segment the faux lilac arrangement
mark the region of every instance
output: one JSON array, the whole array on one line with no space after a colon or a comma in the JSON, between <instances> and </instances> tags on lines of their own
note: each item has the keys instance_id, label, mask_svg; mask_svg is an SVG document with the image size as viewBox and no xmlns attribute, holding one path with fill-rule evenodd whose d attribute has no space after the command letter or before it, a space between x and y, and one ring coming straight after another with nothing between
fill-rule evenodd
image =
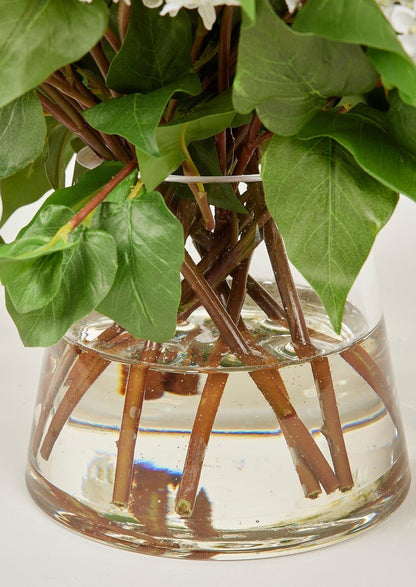
<instances>
[{"instance_id":1,"label":"faux lilac arrangement","mask_svg":"<svg viewBox=\"0 0 416 587\"><path fill-rule=\"evenodd\" d=\"M278 0L119 0L15 0L0 11L0 169L3 226L17 209L48 194L30 223L22 228L14 242L0 244L0 277L4 285L7 307L26 346L48 346L56 344L73 324L95 310L108 317L121 329L153 346L173 338L178 320L184 321L192 308L203 305L219 331L217 355L228 348L243 365L266 366L271 361L244 329L240 314L246 293L290 330L297 356L306 360L314 351L295 306L276 307L249 274L250 256L261 241L266 243L282 299L296 301L296 292L290 277L289 259L319 296L336 334L340 331L346 298L380 231L393 213L400 193L416 200L416 70L413 47L415 9L412 2L329 0L290 1ZM349 490L352 484L344 445L337 444L337 425L332 446L343 462L332 471L308 434L293 432L291 449L313 472L314 488ZM271 369L253 371L256 383L285 425L296 414L283 391L280 404L263 372ZM214 189L202 177L261 174L262 184L250 184L243 194L231 182ZM193 178L177 191L165 180L172 173ZM77 154L72 186L65 185L65 169ZM183 246L192 241L201 258L195 262ZM193 505L185 499L178 504L178 512L189 516ZM318 382L327 367L323 358L316 375ZM117 474L129 488L128 470ZM128 493L113 499L124 504ZM272 385L280 380L276 369ZM211 357L205 367L219 358Z\"/></svg>"}]
</instances>

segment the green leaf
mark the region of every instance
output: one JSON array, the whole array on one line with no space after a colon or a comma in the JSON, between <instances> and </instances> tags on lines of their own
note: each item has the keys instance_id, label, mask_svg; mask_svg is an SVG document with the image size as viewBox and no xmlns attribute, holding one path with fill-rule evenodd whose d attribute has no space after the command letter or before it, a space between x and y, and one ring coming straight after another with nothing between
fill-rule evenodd
<instances>
[{"instance_id":1,"label":"green leaf","mask_svg":"<svg viewBox=\"0 0 416 587\"><path fill-rule=\"evenodd\" d=\"M388 94L388 99L390 106L386 116L389 129L394 139L400 146L411 153L416 157L416 107L408 105L401 100L397 91L393 91Z\"/></svg>"},{"instance_id":2,"label":"green leaf","mask_svg":"<svg viewBox=\"0 0 416 587\"><path fill-rule=\"evenodd\" d=\"M49 181L54 189L58 189L65 186L65 172L68 164L74 153L72 142L73 136L72 132L60 124L51 129L48 135L48 157L45 166L46 173Z\"/></svg>"},{"instance_id":3,"label":"green leaf","mask_svg":"<svg viewBox=\"0 0 416 587\"><path fill-rule=\"evenodd\" d=\"M69 207L62 205L50 205L42 208L27 226L19 234L15 242L22 240L21 235L24 235L25 238L31 237L40 237L46 239L52 238L60 228L66 224L72 217L74 213Z\"/></svg>"},{"instance_id":4,"label":"green leaf","mask_svg":"<svg viewBox=\"0 0 416 587\"><path fill-rule=\"evenodd\" d=\"M107 78L108 86L122 93L147 93L173 83L192 70L191 53L192 37L190 15L183 9L174 18L167 16L161 17L158 10L146 8L141 2L133 2L127 34L121 49L111 63Z\"/></svg>"},{"instance_id":5,"label":"green leaf","mask_svg":"<svg viewBox=\"0 0 416 587\"><path fill-rule=\"evenodd\" d=\"M74 235L69 237L76 239L76 245L62 252L59 288L47 304L34 310L26 312L18 312L12 301L9 290L9 286L6 286L6 305L19 331L23 343L27 346L49 346L59 341L72 324L83 317L96 308L108 292L113 282L117 267L117 254L114 239L103 231L79 227ZM56 263L56 259L51 256L47 262ZM39 289L33 289L33 295L37 295Z\"/></svg>"},{"instance_id":6,"label":"green leaf","mask_svg":"<svg viewBox=\"0 0 416 587\"><path fill-rule=\"evenodd\" d=\"M177 311L180 299L180 270L183 262L184 248L183 232L181 224L169 211L161 195L156 192L141 194L137 199L118 204L104 202L101 207L100 226L115 238L117 244L118 262L118 271L110 292L97 309L111 318L129 331L134 336L159 342L169 340L175 333Z\"/></svg>"},{"instance_id":7,"label":"green leaf","mask_svg":"<svg viewBox=\"0 0 416 587\"><path fill-rule=\"evenodd\" d=\"M50 206L40 212L31 223L22 236L19 235L17 239L12 243L0 245L0 278L4 285L15 279L34 264L34 262L44 256L49 255L73 246L73 242L67 242L61 239L51 245L50 241L56 234L58 230L68 222L74 213L68 208L61 206Z\"/></svg>"},{"instance_id":8,"label":"green leaf","mask_svg":"<svg viewBox=\"0 0 416 587\"><path fill-rule=\"evenodd\" d=\"M248 23L251 23L255 21L256 15L256 0L239 0L239 3L247 19Z\"/></svg>"},{"instance_id":9,"label":"green leaf","mask_svg":"<svg viewBox=\"0 0 416 587\"><path fill-rule=\"evenodd\" d=\"M18 98L0 109L0 179L12 175L35 160L43 150L46 133L46 126L42 108L35 92L31 91Z\"/></svg>"},{"instance_id":10,"label":"green leaf","mask_svg":"<svg viewBox=\"0 0 416 587\"><path fill-rule=\"evenodd\" d=\"M193 112L186 116L179 116L170 123L159 126L156 130L156 138L160 154L159 158L150 156L137 149L137 154L141 176L148 190L152 190L157 186L171 173L176 170L185 158L180 146L180 137L186 124L185 141L187 145L193 141L199 141L214 136L226 128L232 123L235 113L228 91L196 108Z\"/></svg>"},{"instance_id":11,"label":"green leaf","mask_svg":"<svg viewBox=\"0 0 416 587\"><path fill-rule=\"evenodd\" d=\"M337 114L333 112L319 112L299 133L299 138L306 139L324 136L333 138L350 152L361 167L370 175L395 191L402 193L416 200L416 156L408 151L397 142L390 131L386 114L365 105L360 104L346 114Z\"/></svg>"},{"instance_id":12,"label":"green leaf","mask_svg":"<svg viewBox=\"0 0 416 587\"><path fill-rule=\"evenodd\" d=\"M56 120L51 117L47 117L46 120L47 133L41 154L27 166L13 175L3 179L0 183L2 203L3 208L0 226L2 226L13 213L16 210L20 207L36 201L52 187L48 177L46 166L48 158L50 158L50 169L52 159L56 158L55 163L59 164L59 147L55 154L51 155L49 151L50 137L52 131L60 127ZM54 148L57 144L55 139L52 139L52 145ZM64 165L65 161L61 163Z\"/></svg>"},{"instance_id":13,"label":"green leaf","mask_svg":"<svg viewBox=\"0 0 416 587\"><path fill-rule=\"evenodd\" d=\"M122 203L126 201L132 190L138 182L137 170L135 170L118 184L108 195L105 199L106 204L108 202Z\"/></svg>"},{"instance_id":14,"label":"green leaf","mask_svg":"<svg viewBox=\"0 0 416 587\"><path fill-rule=\"evenodd\" d=\"M48 148L44 148L40 156L27 166L13 175L3 179L0 183L0 187L2 206L2 211L0 227L4 224L17 209L21 207L36 201L50 189L51 187L45 171L45 165L48 154Z\"/></svg>"},{"instance_id":15,"label":"green leaf","mask_svg":"<svg viewBox=\"0 0 416 587\"><path fill-rule=\"evenodd\" d=\"M29 312L41 308L50 302L56 295L60 287L63 255L62 250L46 256L42 256L36 259L27 268L13 280L8 282L7 291L14 308L21 313Z\"/></svg>"},{"instance_id":16,"label":"green leaf","mask_svg":"<svg viewBox=\"0 0 416 587\"><path fill-rule=\"evenodd\" d=\"M200 83L197 74L188 74L188 75L166 86L146 94L133 94L104 102L92 108L84 113L86 120L95 128L106 133L122 135L143 152L151 156L159 156L159 151L156 140L156 130L168 102L175 92L185 92L192 95L200 93Z\"/></svg>"},{"instance_id":17,"label":"green leaf","mask_svg":"<svg viewBox=\"0 0 416 587\"><path fill-rule=\"evenodd\" d=\"M298 33L286 25L274 12L267 0L259 0L257 4L257 13L255 25L250 27L243 26L241 31L237 69L233 92L234 105L237 111L245 113L255 109L263 123L269 130L285 136L294 134L318 111L325 105L328 97L362 93L371 90L377 82L377 75L371 63L360 47L332 41L314 35Z\"/></svg>"},{"instance_id":18,"label":"green leaf","mask_svg":"<svg viewBox=\"0 0 416 587\"><path fill-rule=\"evenodd\" d=\"M353 2L349 0L309 0L296 17L293 25L296 30L306 32L311 32L330 39L367 46L367 54L382 77L385 84L389 87L399 87L401 98L416 107L416 66L404 50L395 32L385 17L375 0L357 0Z\"/></svg>"},{"instance_id":19,"label":"green leaf","mask_svg":"<svg viewBox=\"0 0 416 587\"><path fill-rule=\"evenodd\" d=\"M17 0L3 1L0 13L0 108L38 85L57 69L68 63L78 60L98 42L105 32L108 22L108 10L104 0L95 0L90 4L82 3L77 0Z\"/></svg>"},{"instance_id":20,"label":"green leaf","mask_svg":"<svg viewBox=\"0 0 416 587\"><path fill-rule=\"evenodd\" d=\"M71 209L73 213L77 212L81 208L124 166L121 162L111 161L106 161L96 168L85 172L77 183L69 187L58 189L51 194L45 201L32 219L19 233L19 237L22 237L37 220L39 216L44 214L45 209L51 206L64 206ZM113 192L110 192L108 199Z\"/></svg>"},{"instance_id":21,"label":"green leaf","mask_svg":"<svg viewBox=\"0 0 416 587\"><path fill-rule=\"evenodd\" d=\"M262 171L267 205L285 241L289 258L320 296L336 332L340 331L346 297L370 250L377 234L392 214L398 199L397 194L379 183L360 169L348 152L331 139L323 138L308 141L274 136L262 160Z\"/></svg>"}]
</instances>

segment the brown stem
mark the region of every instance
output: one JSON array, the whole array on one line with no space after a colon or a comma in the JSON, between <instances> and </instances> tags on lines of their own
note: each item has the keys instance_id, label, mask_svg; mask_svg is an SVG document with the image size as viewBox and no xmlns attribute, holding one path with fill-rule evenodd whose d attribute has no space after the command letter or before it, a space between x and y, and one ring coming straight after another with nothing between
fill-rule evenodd
<instances>
[{"instance_id":1,"label":"brown stem","mask_svg":"<svg viewBox=\"0 0 416 587\"><path fill-rule=\"evenodd\" d=\"M117 19L119 35L122 43L124 41L127 31L130 19L131 9L131 4L128 4L122 0L119 5Z\"/></svg>"},{"instance_id":2,"label":"brown stem","mask_svg":"<svg viewBox=\"0 0 416 587\"><path fill-rule=\"evenodd\" d=\"M94 97L86 96L72 86L66 79L62 80L57 76L53 76L47 80L46 84L54 89L48 91L48 95L58 104L63 108L65 112L76 124L79 129L88 128L98 141L101 136L104 145L108 147L116 159L126 163L131 160L131 156L124 146L119 137L97 131L87 124L82 114L83 109L97 105L97 101ZM59 93L67 95L68 99L64 100L59 95ZM47 91L45 85L42 85L42 90ZM90 137L90 141L94 140Z\"/></svg>"},{"instance_id":3,"label":"brown stem","mask_svg":"<svg viewBox=\"0 0 416 587\"><path fill-rule=\"evenodd\" d=\"M90 89L90 88L83 84L79 77L79 72L74 72L71 67L70 80L73 86L77 89L79 93L92 100L96 100L97 99L94 93ZM61 71L63 79L67 79L66 74ZM57 73L59 72L54 72Z\"/></svg>"},{"instance_id":4,"label":"brown stem","mask_svg":"<svg viewBox=\"0 0 416 587\"><path fill-rule=\"evenodd\" d=\"M401 431L402 425L401 418L389 384L386 379L382 370L362 346L361 343L357 343L345 351L341 352L341 357L366 381L379 397L383 403L397 429Z\"/></svg>"},{"instance_id":5,"label":"brown stem","mask_svg":"<svg viewBox=\"0 0 416 587\"><path fill-rule=\"evenodd\" d=\"M254 153L256 149L256 139L258 131L261 125L261 122L256 113L250 124L248 131L246 140L242 148L235 168L233 174L238 175L243 174Z\"/></svg>"},{"instance_id":6,"label":"brown stem","mask_svg":"<svg viewBox=\"0 0 416 587\"><path fill-rule=\"evenodd\" d=\"M82 351L73 366L66 380L69 386L56 411L51 421L40 450L41 456L47 461L55 443L63 427L78 403L94 382L110 363L97 355L92 351ZM104 341L108 341L114 338L120 334L121 328L115 324L97 337L97 340Z\"/></svg>"},{"instance_id":7,"label":"brown stem","mask_svg":"<svg viewBox=\"0 0 416 587\"><path fill-rule=\"evenodd\" d=\"M48 460L53 447L63 427L76 406L94 382L110 363L88 351L81 354L71 371L70 376L73 380L57 409L53 417L46 434L40 452L43 459Z\"/></svg>"},{"instance_id":8,"label":"brown stem","mask_svg":"<svg viewBox=\"0 0 416 587\"><path fill-rule=\"evenodd\" d=\"M269 319L277 322L286 328L287 326L286 316L283 308L281 308L274 298L254 279L250 276L248 276L247 287L247 291L250 296L266 314Z\"/></svg>"},{"instance_id":9,"label":"brown stem","mask_svg":"<svg viewBox=\"0 0 416 587\"><path fill-rule=\"evenodd\" d=\"M222 175L227 175L227 131L225 130L216 135L215 138L219 164Z\"/></svg>"},{"instance_id":10,"label":"brown stem","mask_svg":"<svg viewBox=\"0 0 416 587\"><path fill-rule=\"evenodd\" d=\"M202 392L189 443L181 481L178 490L176 502L176 510L179 515L189 517L193 511L197 494L198 486L206 451L216 415L228 377L228 373L209 373ZM233 282L227 306L227 310L231 318L236 322L238 321L246 293L246 285L249 262L247 258L236 270L233 275ZM222 355L227 349L226 341L219 337L207 361L205 366L214 367L220 364Z\"/></svg>"},{"instance_id":11,"label":"brown stem","mask_svg":"<svg viewBox=\"0 0 416 587\"><path fill-rule=\"evenodd\" d=\"M191 50L191 59L193 63L197 60L202 44L205 38L209 31L205 27L201 19L198 19L196 30L195 32L193 44Z\"/></svg>"},{"instance_id":12,"label":"brown stem","mask_svg":"<svg viewBox=\"0 0 416 587\"><path fill-rule=\"evenodd\" d=\"M140 364L134 364L130 366L128 379L126 384L125 399L119 438L117 445L117 458L112 503L120 507L125 507L128 505L131 489L133 473L134 453L143 402L145 394L148 366ZM160 352L161 346L157 343L147 342L138 360L150 363L155 362Z\"/></svg>"},{"instance_id":13,"label":"brown stem","mask_svg":"<svg viewBox=\"0 0 416 587\"><path fill-rule=\"evenodd\" d=\"M218 50L218 95L224 92L230 87L230 54L232 29L234 10L234 6L225 6L222 12ZM220 168L222 173L225 175L227 170L227 131L225 130L215 136Z\"/></svg>"},{"instance_id":14,"label":"brown stem","mask_svg":"<svg viewBox=\"0 0 416 587\"><path fill-rule=\"evenodd\" d=\"M311 366L315 383L318 393L323 420L322 432L326 438L330 451L336 474L339 480L341 491L347 491L352 488L354 484L344 439L342 429L329 361L327 357L322 357L311 360Z\"/></svg>"},{"instance_id":15,"label":"brown stem","mask_svg":"<svg viewBox=\"0 0 416 587\"><path fill-rule=\"evenodd\" d=\"M199 271L204 275L211 268L227 248L229 244L227 239L226 239L223 234L216 239L214 244L205 252L197 266ZM182 283L182 292L180 306L184 306L192 300L193 295L193 291L187 281L183 280Z\"/></svg>"},{"instance_id":16,"label":"brown stem","mask_svg":"<svg viewBox=\"0 0 416 587\"><path fill-rule=\"evenodd\" d=\"M125 147L122 142L120 138L116 135L106 134L108 133L99 132L100 136L103 138L105 145L106 143L114 155L116 159L124 163L128 163L132 158L130 146Z\"/></svg>"},{"instance_id":17,"label":"brown stem","mask_svg":"<svg viewBox=\"0 0 416 587\"><path fill-rule=\"evenodd\" d=\"M206 191L203 191L203 187L202 184L189 183L188 185L192 192L195 198L195 200L198 206L205 224L205 229L209 231L213 230L215 226L215 222L209 205ZM182 167L185 175L190 176L194 176L195 174L194 170L190 169L188 163L184 161L182 164ZM201 189L198 189L200 185Z\"/></svg>"},{"instance_id":18,"label":"brown stem","mask_svg":"<svg viewBox=\"0 0 416 587\"><path fill-rule=\"evenodd\" d=\"M235 158L235 154L239 149L242 144L246 139L250 127L250 123L242 126L237 129L236 135L233 139L232 147L228 155L227 162L230 166L233 162Z\"/></svg>"},{"instance_id":19,"label":"brown stem","mask_svg":"<svg viewBox=\"0 0 416 587\"><path fill-rule=\"evenodd\" d=\"M383 372L372 357L366 352L361 343L357 343L350 348L340 353L340 355L366 382L380 398L390 415L393 422L400 431L402 425L400 415L397 409L397 405L392 394L390 386L385 377ZM249 275L247 283L247 292L250 296L265 313L269 319L274 320L283 327L288 328L286 317L283 308L280 307L272 296L257 282ZM312 329L308 328L309 336L324 340L332 344L339 344L339 340L333 338L316 331Z\"/></svg>"},{"instance_id":20,"label":"brown stem","mask_svg":"<svg viewBox=\"0 0 416 587\"><path fill-rule=\"evenodd\" d=\"M175 214L181 223L183 227L184 233L185 238L187 238L194 226L194 225L200 217L198 213L199 209L196 200L191 201L182 198L179 202L177 207L175 211ZM205 235L207 233L204 231Z\"/></svg>"},{"instance_id":21,"label":"brown stem","mask_svg":"<svg viewBox=\"0 0 416 587\"><path fill-rule=\"evenodd\" d=\"M37 424L33 436L32 443L34 455L36 454L40 446L43 435L46 422L48 417L51 412L52 407L61 386L75 360L81 351L74 345L68 344L59 360L59 361L50 381L46 393L42 396L41 410Z\"/></svg>"},{"instance_id":22,"label":"brown stem","mask_svg":"<svg viewBox=\"0 0 416 587\"><path fill-rule=\"evenodd\" d=\"M100 43L99 43L90 49L90 53L100 72L105 81L107 76L109 67L109 62L106 56L103 51Z\"/></svg>"},{"instance_id":23,"label":"brown stem","mask_svg":"<svg viewBox=\"0 0 416 587\"><path fill-rule=\"evenodd\" d=\"M225 6L222 13L218 51L218 89L219 93L226 91L230 85L230 54L232 30L234 11L234 6Z\"/></svg>"},{"instance_id":24,"label":"brown stem","mask_svg":"<svg viewBox=\"0 0 416 587\"><path fill-rule=\"evenodd\" d=\"M279 422L287 443L295 452L293 457L306 497L314 498L319 495L319 482L328 494L334 491L339 487L339 481L303 423L300 419L290 401L285 385L277 368L252 370L250 375L272 408ZM256 344L256 349L265 356L264 350ZM251 336L247 331L245 336ZM274 361L273 356L268 359ZM251 346L255 345L254 340Z\"/></svg>"},{"instance_id":25,"label":"brown stem","mask_svg":"<svg viewBox=\"0 0 416 587\"><path fill-rule=\"evenodd\" d=\"M227 278L246 257L251 254L261 241L257 237L257 226L259 230L270 217L269 213L265 208L253 224L249 228L234 247L227 249L218 261L205 276L205 278L213 290ZM186 320L190 315L200 304L200 300L192 300L188 302L186 306L180 308L179 319Z\"/></svg>"},{"instance_id":26,"label":"brown stem","mask_svg":"<svg viewBox=\"0 0 416 587\"><path fill-rule=\"evenodd\" d=\"M265 142L269 140L273 137L273 133L270 131L266 131L258 137L257 138L254 143L255 149L257 149Z\"/></svg>"},{"instance_id":27,"label":"brown stem","mask_svg":"<svg viewBox=\"0 0 416 587\"><path fill-rule=\"evenodd\" d=\"M105 33L105 38L111 47L117 54L120 49L121 45L119 40L116 36L111 29L111 28L108 27Z\"/></svg>"},{"instance_id":28,"label":"brown stem","mask_svg":"<svg viewBox=\"0 0 416 587\"><path fill-rule=\"evenodd\" d=\"M109 62L102 48L101 43L99 43L91 49L90 48L90 53L98 68L104 80L106 80L108 74L109 68ZM120 94L108 87L108 91L110 92L111 96L116 97L120 96Z\"/></svg>"},{"instance_id":29,"label":"brown stem","mask_svg":"<svg viewBox=\"0 0 416 587\"><path fill-rule=\"evenodd\" d=\"M137 161L133 160L120 170L97 194L80 210L74 215L68 223L72 230L78 226L107 196L120 182L136 169L137 165Z\"/></svg>"},{"instance_id":30,"label":"brown stem","mask_svg":"<svg viewBox=\"0 0 416 587\"><path fill-rule=\"evenodd\" d=\"M72 86L65 77L54 74L54 75L47 79L47 83L53 86L55 89L77 101L81 105L86 108L91 108L98 104L98 99L92 94L81 92L78 87Z\"/></svg>"},{"instance_id":31,"label":"brown stem","mask_svg":"<svg viewBox=\"0 0 416 587\"><path fill-rule=\"evenodd\" d=\"M294 281L286 254L283 240L274 223L271 219L264 226L264 233L266 245L277 284L286 314L294 348L299 358L306 359L311 359L311 366L319 398L324 424L322 430L327 439L335 469L342 492L349 489L354 485L341 426L329 363L326 357L313 358L317 353L311 341Z\"/></svg>"},{"instance_id":32,"label":"brown stem","mask_svg":"<svg viewBox=\"0 0 416 587\"><path fill-rule=\"evenodd\" d=\"M95 152L101 157L106 160L110 160L114 157L111 152L97 137L90 129L86 123L82 128L57 105L44 95L38 91L38 95L43 108L57 120L72 132L78 136Z\"/></svg>"},{"instance_id":33,"label":"brown stem","mask_svg":"<svg viewBox=\"0 0 416 587\"><path fill-rule=\"evenodd\" d=\"M181 481L178 491L176 505L176 511L180 516L189 517L193 511L197 494L198 486L206 451L216 415L228 377L228 373L208 373L196 414L188 448ZM214 360L212 355L221 353L227 348L220 338L208 360L209 365L214 367Z\"/></svg>"},{"instance_id":34,"label":"brown stem","mask_svg":"<svg viewBox=\"0 0 416 587\"><path fill-rule=\"evenodd\" d=\"M290 403L286 389L277 369L270 370L266 369L261 373L257 371L250 374L275 411L281 423L281 427L289 447L293 449L291 453L300 480L306 496L315 499L321 492L318 477L328 493L338 488L338 483L332 471L310 436L302 424ZM193 510L205 454L216 415L228 376L226 373L210 373L207 377L194 423L184 467L181 483L178 489L176 511L183 516L190 516ZM246 259L233 274L233 284L227 308L231 316L237 321L245 297L249 259ZM225 342L219 338L206 364L214 367L219 364L221 356L227 349ZM250 339L250 347L256 347L258 354L253 358L255 364L273 361L273 357L266 357L264 350L256 344L246 329L245 336ZM313 457L313 466L309 465L306 455ZM276 393L277 388L285 395L282 403L282 396ZM291 419L286 421L287 414L291 414ZM299 439L296 430L300 431Z\"/></svg>"},{"instance_id":35,"label":"brown stem","mask_svg":"<svg viewBox=\"0 0 416 587\"><path fill-rule=\"evenodd\" d=\"M88 143L97 153L102 149L102 154L112 159L115 158L126 163L131 160L131 156L122 143L119 137L97 131L90 126L85 120L82 113L83 109L77 100L82 100L82 95L75 92L63 92L59 89L64 85L55 77L49 78L47 82L41 85L42 90L52 99L62 111L75 125L74 132L87 139ZM97 104L94 101L93 105Z\"/></svg>"},{"instance_id":36,"label":"brown stem","mask_svg":"<svg viewBox=\"0 0 416 587\"><path fill-rule=\"evenodd\" d=\"M111 97L111 93L103 81L93 76L90 71L83 69L77 64L77 71L84 77L88 80L88 83L91 88L94 89L94 93L101 93L103 100L107 100ZM75 83L78 87L84 84L80 81L75 78Z\"/></svg>"},{"instance_id":37,"label":"brown stem","mask_svg":"<svg viewBox=\"0 0 416 587\"><path fill-rule=\"evenodd\" d=\"M215 292L198 270L190 255L185 250L185 259L182 268L182 273L184 277L188 282L211 317L232 352L237 352L246 356L250 354L250 350L240 333L236 325L226 310Z\"/></svg>"},{"instance_id":38,"label":"brown stem","mask_svg":"<svg viewBox=\"0 0 416 587\"><path fill-rule=\"evenodd\" d=\"M76 72L70 70L70 74L69 77L65 69L54 73L53 76L59 73L64 81L70 81L70 85L86 98L89 103L95 102L99 101L95 93L93 93L91 89L84 84L79 77L80 74L87 79L89 84L99 90L104 100L110 97L109 91L103 83L95 79L87 72L78 67ZM79 101L80 105L81 101Z\"/></svg>"}]
</instances>

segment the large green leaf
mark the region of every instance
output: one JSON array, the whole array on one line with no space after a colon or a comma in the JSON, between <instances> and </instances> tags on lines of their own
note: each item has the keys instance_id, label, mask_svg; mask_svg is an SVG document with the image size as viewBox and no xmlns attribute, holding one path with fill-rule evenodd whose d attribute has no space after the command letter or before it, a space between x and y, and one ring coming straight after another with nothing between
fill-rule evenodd
<instances>
[{"instance_id":1,"label":"large green leaf","mask_svg":"<svg viewBox=\"0 0 416 587\"><path fill-rule=\"evenodd\" d=\"M0 179L12 175L36 159L42 151L46 134L46 126L42 108L35 92L31 91L18 98L0 109Z\"/></svg>"},{"instance_id":2,"label":"large green leaf","mask_svg":"<svg viewBox=\"0 0 416 587\"><path fill-rule=\"evenodd\" d=\"M267 0L259 0L257 4L257 12L255 25L249 27L243 26L241 31L236 79L234 83L233 98L236 110L243 113L256 109L261 120L268 129L284 136L295 134L312 115L324 106L328 97L362 93L371 90L377 82L377 75L370 61L360 47L332 41L313 35L296 32L286 25L275 13Z\"/></svg>"},{"instance_id":3,"label":"large green leaf","mask_svg":"<svg viewBox=\"0 0 416 587\"><path fill-rule=\"evenodd\" d=\"M10 102L42 82L59 67L79 59L104 35L108 22L108 10L104 0L95 0L90 4L82 3L77 0L2 0L0 11L0 107Z\"/></svg>"},{"instance_id":4,"label":"large green leaf","mask_svg":"<svg viewBox=\"0 0 416 587\"><path fill-rule=\"evenodd\" d=\"M404 50L395 33L375 0L356 0L352 2L348 0L309 0L296 17L293 25L296 30L318 34L329 39L368 46L367 53L386 85L399 88L402 98L409 103L416 107L416 66Z\"/></svg>"},{"instance_id":5,"label":"large green leaf","mask_svg":"<svg viewBox=\"0 0 416 587\"><path fill-rule=\"evenodd\" d=\"M62 275L62 270L63 252L59 251L46 256L41 256L36 259L18 276L7 284L7 291L13 305L16 310L21 313L29 312L41 308L50 302L54 298L58 291L61 283Z\"/></svg>"},{"instance_id":6,"label":"large green leaf","mask_svg":"<svg viewBox=\"0 0 416 587\"><path fill-rule=\"evenodd\" d=\"M98 309L121 325L135 336L160 342L170 339L175 333L177 311L180 298L180 271L183 260L184 248L182 225L169 211L161 195L156 192L143 194L134 200L129 200L123 203L103 203L101 209L100 226L114 236L117 243L118 259L118 271L111 290Z\"/></svg>"},{"instance_id":7,"label":"large green leaf","mask_svg":"<svg viewBox=\"0 0 416 587\"><path fill-rule=\"evenodd\" d=\"M121 49L111 63L106 83L112 88L122 93L147 93L165 86L176 81L187 73L192 71L191 53L192 37L191 23L189 15L185 10L181 10L176 17L160 16L159 11L145 7L142 1L137 1L132 4L131 15L126 37Z\"/></svg>"},{"instance_id":8,"label":"large green leaf","mask_svg":"<svg viewBox=\"0 0 416 587\"><path fill-rule=\"evenodd\" d=\"M197 74L188 74L188 75L168 85L147 94L132 94L104 102L83 113L85 118L96 129L111 134L117 134L126 138L143 152L151 156L159 156L159 151L156 140L156 130L168 102L175 93L180 91L194 95L200 92L200 83Z\"/></svg>"},{"instance_id":9,"label":"large green leaf","mask_svg":"<svg viewBox=\"0 0 416 587\"><path fill-rule=\"evenodd\" d=\"M137 154L141 176L148 190L152 190L157 186L171 173L176 170L185 158L180 145L180 138L185 126L185 141L187 145L191 142L205 139L214 136L226 128L232 123L235 113L229 93L225 93L194 109L192 113L186 116L179 116L170 123L159 126L156 130L156 138L160 154L158 157L151 156L137 149Z\"/></svg>"},{"instance_id":10,"label":"large green leaf","mask_svg":"<svg viewBox=\"0 0 416 587\"><path fill-rule=\"evenodd\" d=\"M267 205L285 241L289 258L320 296L335 330L340 331L346 297L370 250L377 234L390 217L397 203L398 195L375 180L360 169L348 152L331 139L325 138L303 141L297 139L274 136L262 160L262 171Z\"/></svg>"},{"instance_id":11,"label":"large green leaf","mask_svg":"<svg viewBox=\"0 0 416 587\"><path fill-rule=\"evenodd\" d=\"M21 232L16 240L12 243L0 245L0 278L4 285L16 279L24 272L34 265L37 260L44 256L48 256L73 246L74 240L66 241L59 239L51 245L51 241L59 229L63 226L72 218L73 214L72 210L63 206L49 206L41 211L30 224L26 230Z\"/></svg>"},{"instance_id":12,"label":"large green leaf","mask_svg":"<svg viewBox=\"0 0 416 587\"><path fill-rule=\"evenodd\" d=\"M58 288L54 285L54 295L46 305L27 312L18 312L12 301L9 290L9 286L6 286L6 301L7 307L18 329L23 343L27 346L49 346L59 341L71 325L97 307L100 302L108 292L113 282L117 267L117 257L114 239L103 231L79 227L74 235L69 235L76 240L75 246L67 249L61 253L61 263L60 268L56 263L54 256L49 257L49 262L55 264L55 270L60 278ZM46 284L39 285L40 276L37 280L36 287L30 290L25 301L26 307L30 307L30 295L36 296L47 289ZM45 280L51 273L45 272Z\"/></svg>"},{"instance_id":13,"label":"large green leaf","mask_svg":"<svg viewBox=\"0 0 416 587\"><path fill-rule=\"evenodd\" d=\"M331 137L344 146L353 155L357 162L365 171L388 187L416 200L416 154L412 154L396 140L390 131L386 114L362 104L360 104L351 111L343 115L332 112L319 112L299 133L299 138L306 139L324 136Z\"/></svg>"}]
</instances>

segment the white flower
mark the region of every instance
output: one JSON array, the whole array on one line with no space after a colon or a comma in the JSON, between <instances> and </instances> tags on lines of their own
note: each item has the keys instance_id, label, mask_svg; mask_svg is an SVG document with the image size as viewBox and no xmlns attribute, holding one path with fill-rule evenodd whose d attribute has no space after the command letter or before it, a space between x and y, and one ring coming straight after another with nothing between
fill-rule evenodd
<instances>
[{"instance_id":1,"label":"white flower","mask_svg":"<svg viewBox=\"0 0 416 587\"><path fill-rule=\"evenodd\" d=\"M291 14L295 12L298 8L301 8L301 0L286 0L286 3L288 10Z\"/></svg>"},{"instance_id":2,"label":"white flower","mask_svg":"<svg viewBox=\"0 0 416 587\"><path fill-rule=\"evenodd\" d=\"M206 29L211 29L216 19L215 6L224 5L239 5L239 0L167 0L160 13L162 15L168 14L173 17L176 16L181 8L193 9L197 9ZM149 8L155 8L160 6L163 4L163 0L143 0L144 5Z\"/></svg>"},{"instance_id":3,"label":"white flower","mask_svg":"<svg viewBox=\"0 0 416 587\"><path fill-rule=\"evenodd\" d=\"M416 62L416 0L403 0L400 2L393 0L378 0L378 3L393 29L398 33L398 37L404 49L412 59Z\"/></svg>"},{"instance_id":4,"label":"white flower","mask_svg":"<svg viewBox=\"0 0 416 587\"><path fill-rule=\"evenodd\" d=\"M86 3L90 3L94 0L80 0L78 1ZM121 0L125 2L125 4L130 5L131 5L131 0ZM114 3L118 3L119 0L113 0Z\"/></svg>"}]
</instances>

